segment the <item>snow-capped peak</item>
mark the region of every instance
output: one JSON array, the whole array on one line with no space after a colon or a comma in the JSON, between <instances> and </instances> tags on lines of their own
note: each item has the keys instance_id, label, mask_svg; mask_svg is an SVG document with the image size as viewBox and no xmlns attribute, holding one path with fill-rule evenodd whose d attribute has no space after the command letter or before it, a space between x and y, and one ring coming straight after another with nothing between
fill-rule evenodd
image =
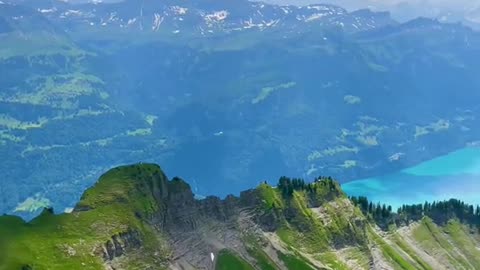
<instances>
[{"instance_id":1,"label":"snow-capped peak","mask_svg":"<svg viewBox=\"0 0 480 270\"><path fill-rule=\"evenodd\" d=\"M329 26L342 26L345 31L361 31L371 29L389 22L385 15L376 17L376 12L358 12L348 13L345 9L335 6L318 4L300 7L296 6L282 6L263 3L245 1L241 3L245 7L239 8L229 2L224 2L223 6L217 5L213 7L207 4L203 5L194 5L186 3L170 5L165 5L158 1L126 1L114 3L104 2L100 0L90 0L89 4L77 5L54 2L46 2L45 6L35 7L52 21L60 20L63 25L67 20L73 32L76 29L85 29L74 27L79 24L93 28L109 25L109 31L117 28L127 28L132 31L167 31L171 33L183 33L187 34L193 31L200 35L208 33L222 33L234 31L240 31L252 28L262 30L269 28L287 27L289 29L295 28L299 31L304 31L314 25ZM148 24L151 27L143 27Z\"/></svg>"}]
</instances>

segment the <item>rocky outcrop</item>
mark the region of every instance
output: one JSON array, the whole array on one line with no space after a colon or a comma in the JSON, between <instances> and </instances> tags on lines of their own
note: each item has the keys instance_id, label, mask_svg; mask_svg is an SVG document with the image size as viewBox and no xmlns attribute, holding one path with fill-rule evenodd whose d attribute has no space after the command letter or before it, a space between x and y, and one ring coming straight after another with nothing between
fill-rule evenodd
<instances>
[{"instance_id":1,"label":"rocky outcrop","mask_svg":"<svg viewBox=\"0 0 480 270\"><path fill-rule=\"evenodd\" d=\"M119 257L125 254L131 250L140 248L142 245L141 235L137 231L133 230L129 230L127 231L113 236L102 245L96 248L94 252L95 255L100 257L107 262Z\"/></svg>"},{"instance_id":2,"label":"rocky outcrop","mask_svg":"<svg viewBox=\"0 0 480 270\"><path fill-rule=\"evenodd\" d=\"M295 190L289 192L263 184L257 188L240 193L240 197L228 196L224 199L212 196L201 200L195 200L189 185L178 177L169 181L158 166L144 164L124 167L114 170L102 177L98 184L84 194L79 205L87 208L57 217L50 208L29 224L11 217L0 217L0 249L7 252L0 252L0 269L7 269L11 265L19 265L23 269L62 269L63 258L67 258L73 269L104 269L109 270L132 269L217 269L222 254L229 254L254 269L266 269L263 264L271 264L267 269L298 269L299 264L311 265L318 269L397 269L396 264L406 269L480 269L480 252L475 247L480 245L478 232L458 221L449 221L446 229L426 218L407 229L382 231L343 194L337 183L330 179L319 180L312 184L296 183ZM47 257L53 260L35 260L30 256L36 252L41 257ZM74 236L88 235L88 240L82 239L75 241ZM229 269L228 261L221 269ZM429 243L428 247L422 246L425 241Z\"/></svg>"}]
</instances>

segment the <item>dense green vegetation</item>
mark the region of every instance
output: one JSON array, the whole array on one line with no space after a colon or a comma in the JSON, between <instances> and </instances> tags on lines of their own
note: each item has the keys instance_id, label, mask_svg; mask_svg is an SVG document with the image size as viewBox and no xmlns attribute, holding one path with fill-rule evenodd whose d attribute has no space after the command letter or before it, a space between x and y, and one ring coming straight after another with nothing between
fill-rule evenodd
<instances>
[{"instance_id":1,"label":"dense green vegetation","mask_svg":"<svg viewBox=\"0 0 480 270\"><path fill-rule=\"evenodd\" d=\"M257 245L259 244L255 243L255 247L247 247L247 250L250 255L256 260L256 266L262 270L274 270L278 268L276 265L262 249L256 246Z\"/></svg>"},{"instance_id":2,"label":"dense green vegetation","mask_svg":"<svg viewBox=\"0 0 480 270\"><path fill-rule=\"evenodd\" d=\"M305 191L313 194L318 195L317 199L319 198L327 200L331 198L340 196L342 193L339 186L337 182L330 177L319 177L315 179L313 183L306 183L303 179L297 178L291 178L283 176L279 180L277 186L280 191L284 197L288 197L293 195L294 191Z\"/></svg>"},{"instance_id":3,"label":"dense green vegetation","mask_svg":"<svg viewBox=\"0 0 480 270\"><path fill-rule=\"evenodd\" d=\"M285 265L289 270L315 270L315 268L313 267L303 259L299 258L298 257L294 255L288 254L279 253L278 255Z\"/></svg>"},{"instance_id":4,"label":"dense green vegetation","mask_svg":"<svg viewBox=\"0 0 480 270\"><path fill-rule=\"evenodd\" d=\"M0 216L0 262L0 270L102 269L106 266L118 269L167 269L171 264L183 267L211 265L210 254L214 255L214 264L216 270L274 270L284 266L290 270L334 269L339 270L368 269L373 265L402 270L433 270L439 265L455 269L477 269L480 264L480 252L475 247L480 244L480 232L471 229L472 208L458 201L425 204L423 210L438 215L438 209L448 209L446 222L438 216L440 223L425 215L417 220L411 220L408 227L401 223L385 232L377 229L373 213L368 211L369 201L363 198L347 198L335 180L321 176L311 183L282 176L276 188L264 183L254 189L243 192L239 198L230 195L224 200L214 197L196 201L188 183L177 177L168 180L158 165L138 164L113 169L104 174L96 184L85 192L71 214L55 215L52 208L45 208L39 216L28 223L15 216ZM385 208L391 218L410 212L413 207L405 206L398 215ZM383 207L377 207L382 218ZM361 210L367 204L367 213ZM221 244L222 250L214 252Z\"/></svg>"},{"instance_id":5,"label":"dense green vegetation","mask_svg":"<svg viewBox=\"0 0 480 270\"><path fill-rule=\"evenodd\" d=\"M267 217L277 223L276 227L279 237L285 242L302 250L317 251L317 252L328 251L331 246L342 245L349 243L355 243L361 246L366 245L365 238L365 233L357 226L352 226L350 218L357 214L354 210L348 213L340 213L339 209L348 207L348 202L338 183L330 177L319 177L311 183L306 183L301 179L293 179L286 177L281 177L278 182L277 189L268 188L262 185L258 188L263 199L264 204L270 204L266 206ZM311 209L319 207L323 212L330 217L331 220L326 220L318 219L317 213Z\"/></svg>"},{"instance_id":6,"label":"dense green vegetation","mask_svg":"<svg viewBox=\"0 0 480 270\"><path fill-rule=\"evenodd\" d=\"M392 224L400 225L403 224L408 224L413 221L418 221L425 217L428 217L438 224L443 224L452 219L458 219L462 222L476 226L480 226L480 206L476 206L470 205L460 200L455 199L451 199L447 201L429 202L425 202L424 204L408 205L403 205L395 212L393 211L391 206L387 206L379 203L375 204L364 197L350 197L350 200L361 209L364 214L370 217L380 225L385 228Z\"/></svg>"},{"instance_id":7,"label":"dense green vegetation","mask_svg":"<svg viewBox=\"0 0 480 270\"><path fill-rule=\"evenodd\" d=\"M215 268L217 270L253 270L255 269L244 260L240 258L239 257L228 250L221 250L218 255Z\"/></svg>"},{"instance_id":8,"label":"dense green vegetation","mask_svg":"<svg viewBox=\"0 0 480 270\"><path fill-rule=\"evenodd\" d=\"M318 260L320 261L324 264L332 269L339 270L349 270L349 268L346 263L340 260L339 259L333 252L326 252L328 253L323 253L317 256Z\"/></svg>"},{"instance_id":9,"label":"dense green vegetation","mask_svg":"<svg viewBox=\"0 0 480 270\"><path fill-rule=\"evenodd\" d=\"M20 269L25 266L34 269L103 269L103 264L101 256L92 256L91 253L99 250L92 251L92 247L98 247L105 244L115 236L126 235L134 235L136 242L141 243L145 253L141 256L145 265L155 260L160 264L166 254L157 249L162 245L162 240L154 235L153 229L145 224L146 218L162 206L152 192L152 187L165 185L167 180L157 165L138 165L118 168L107 172L93 188L87 190L77 206L77 211L73 214L54 215L51 209L44 210L41 215L27 224L20 219L8 216L0 217L0 246L4 252L0 253L0 269ZM153 256L154 251L159 253L157 259Z\"/></svg>"}]
</instances>

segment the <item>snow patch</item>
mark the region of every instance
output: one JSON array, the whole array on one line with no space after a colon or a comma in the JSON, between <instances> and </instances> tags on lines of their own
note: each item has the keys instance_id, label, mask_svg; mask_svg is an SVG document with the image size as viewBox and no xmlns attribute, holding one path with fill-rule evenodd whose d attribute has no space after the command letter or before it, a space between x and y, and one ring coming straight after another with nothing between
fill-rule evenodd
<instances>
[{"instance_id":1,"label":"snow patch","mask_svg":"<svg viewBox=\"0 0 480 270\"><path fill-rule=\"evenodd\" d=\"M117 14L116 12L112 12L109 17L108 22L113 22L118 20Z\"/></svg>"},{"instance_id":2,"label":"snow patch","mask_svg":"<svg viewBox=\"0 0 480 270\"><path fill-rule=\"evenodd\" d=\"M188 9L188 8L177 6L172 6L171 9L176 15L185 15L187 13Z\"/></svg>"},{"instance_id":3,"label":"snow patch","mask_svg":"<svg viewBox=\"0 0 480 270\"><path fill-rule=\"evenodd\" d=\"M320 11L330 11L330 8L329 8L325 6L313 5L309 5L311 6L307 6L307 9L312 9Z\"/></svg>"},{"instance_id":4,"label":"snow patch","mask_svg":"<svg viewBox=\"0 0 480 270\"><path fill-rule=\"evenodd\" d=\"M251 17L248 21L244 21L244 25L245 24L243 28L245 29L249 29L253 27L258 26L258 24L254 24L252 19Z\"/></svg>"},{"instance_id":5,"label":"snow patch","mask_svg":"<svg viewBox=\"0 0 480 270\"><path fill-rule=\"evenodd\" d=\"M306 18L305 17L305 22L308 22L320 19L328 14L322 13L315 13L317 14L312 14L312 15Z\"/></svg>"},{"instance_id":6,"label":"snow patch","mask_svg":"<svg viewBox=\"0 0 480 270\"><path fill-rule=\"evenodd\" d=\"M67 10L67 11L63 13L63 15L68 16L72 15L75 16L81 16L82 14L83 13L79 10Z\"/></svg>"},{"instance_id":7,"label":"snow patch","mask_svg":"<svg viewBox=\"0 0 480 270\"><path fill-rule=\"evenodd\" d=\"M154 31L158 31L158 30L164 19L165 18L159 15L161 14L155 13L154 16L154 21L152 26L152 30Z\"/></svg>"},{"instance_id":8,"label":"snow patch","mask_svg":"<svg viewBox=\"0 0 480 270\"><path fill-rule=\"evenodd\" d=\"M280 20L281 19L276 19L278 20L272 20L268 22L264 22L265 26L269 27L277 25Z\"/></svg>"},{"instance_id":9,"label":"snow patch","mask_svg":"<svg viewBox=\"0 0 480 270\"><path fill-rule=\"evenodd\" d=\"M134 19L129 19L127 23L127 25L129 25L134 24L137 20L137 18L132 18Z\"/></svg>"},{"instance_id":10,"label":"snow patch","mask_svg":"<svg viewBox=\"0 0 480 270\"><path fill-rule=\"evenodd\" d=\"M229 12L225 10L220 10L222 11L217 11L211 14L209 14L205 15L204 19L208 25L209 24L216 23L224 21L228 16L229 14Z\"/></svg>"},{"instance_id":11,"label":"snow patch","mask_svg":"<svg viewBox=\"0 0 480 270\"><path fill-rule=\"evenodd\" d=\"M245 29L249 29L255 27L260 28L258 29L263 29L267 27L272 27L276 25L280 22L280 19L267 21L263 21L260 23L253 23L253 21L251 17L248 21L244 21L244 25L243 28Z\"/></svg>"},{"instance_id":12,"label":"snow patch","mask_svg":"<svg viewBox=\"0 0 480 270\"><path fill-rule=\"evenodd\" d=\"M54 7L55 8L45 9L39 9L37 10L41 13L52 13L57 11L58 10Z\"/></svg>"},{"instance_id":13,"label":"snow patch","mask_svg":"<svg viewBox=\"0 0 480 270\"><path fill-rule=\"evenodd\" d=\"M210 258L212 262L214 261L215 257L216 256L212 253L210 253Z\"/></svg>"},{"instance_id":14,"label":"snow patch","mask_svg":"<svg viewBox=\"0 0 480 270\"><path fill-rule=\"evenodd\" d=\"M401 159L403 155L404 157L405 153L399 152L397 153L396 153L392 155L388 158L390 162L397 161Z\"/></svg>"}]
</instances>

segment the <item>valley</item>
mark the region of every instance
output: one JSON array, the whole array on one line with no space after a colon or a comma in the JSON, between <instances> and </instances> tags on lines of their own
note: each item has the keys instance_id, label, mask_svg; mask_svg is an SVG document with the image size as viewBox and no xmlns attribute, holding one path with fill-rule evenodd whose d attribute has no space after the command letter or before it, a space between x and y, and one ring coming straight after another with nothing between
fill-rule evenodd
<instances>
[{"instance_id":1,"label":"valley","mask_svg":"<svg viewBox=\"0 0 480 270\"><path fill-rule=\"evenodd\" d=\"M242 1L221 4L203 1L185 6L175 0L162 4L147 0L142 8L136 0L113 4L85 4L72 6L61 1L23 1L19 4L3 1L0 8L0 153L5 159L0 165L1 193L0 212L20 215L28 220L34 217L48 204L58 212L69 211L80 198L82 191L91 186L102 172L114 166L142 161L162 164L166 172L191 179L192 190L199 197L213 194L223 197L284 175L295 175L312 180L320 174L334 176L343 182L391 174L474 144L478 141L479 63L480 35L468 27L425 19L418 19L405 23L394 22L387 14L368 11L348 12L341 8L327 5L315 5L301 8L270 5Z\"/></svg>"}]
</instances>

